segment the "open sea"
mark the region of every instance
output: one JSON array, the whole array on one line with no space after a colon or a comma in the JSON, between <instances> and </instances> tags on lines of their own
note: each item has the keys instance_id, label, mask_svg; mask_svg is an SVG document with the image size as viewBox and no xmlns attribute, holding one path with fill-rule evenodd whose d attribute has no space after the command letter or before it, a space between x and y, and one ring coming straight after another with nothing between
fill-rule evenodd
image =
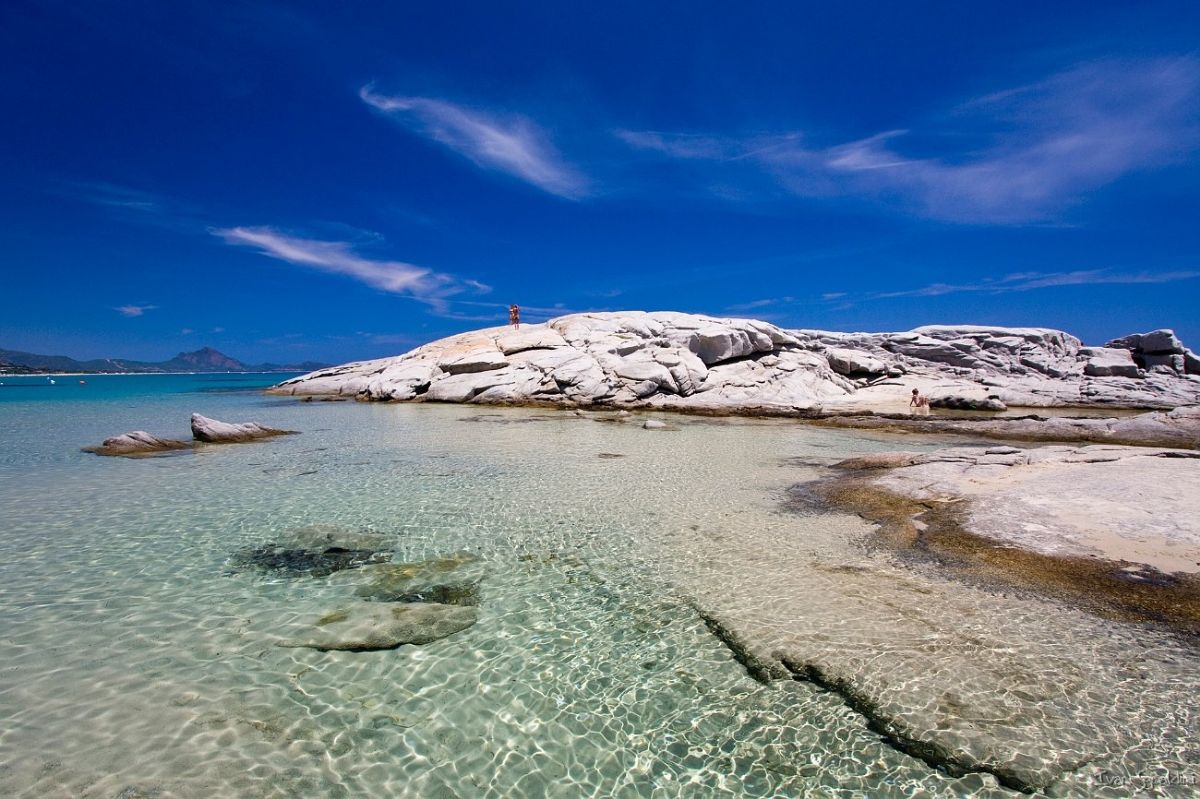
<instances>
[{"instance_id":1,"label":"open sea","mask_svg":"<svg viewBox=\"0 0 1200 799\"><path fill-rule=\"evenodd\" d=\"M1053 797L1196 796L1200 791L1200 660L1193 641L1093 616L1050 600L971 583L936 565L908 563L871 544L872 527L854 516L798 510L788 503L788 487L823 475L825 463L872 451L934 448L937 441L809 427L792 421L656 416L677 428L659 432L566 411L292 400L260 393L276 375L0 376L0 797L125 799L185 797L1016 797L1022 786L995 773L942 762L955 751L1043 775ZM240 555L313 528L381 536L393 563L414 563L467 551L478 579L478 623L439 641L372 653L279 647L311 632L317 619L355 601L363 569L315 576L241 567ZM79 449L131 429L188 439L190 413L296 430L300 435L138 459L96 457ZM756 680L713 626L716 618L751 648L793 658L813 679ZM886 720L895 721L930 747L899 739Z\"/></svg>"}]
</instances>

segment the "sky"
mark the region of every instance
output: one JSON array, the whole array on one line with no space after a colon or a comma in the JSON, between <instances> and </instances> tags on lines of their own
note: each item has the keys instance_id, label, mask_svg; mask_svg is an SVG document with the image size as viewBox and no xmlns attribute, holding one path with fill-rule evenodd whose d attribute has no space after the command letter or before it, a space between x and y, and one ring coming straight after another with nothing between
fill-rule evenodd
<instances>
[{"instance_id":1,"label":"sky","mask_svg":"<svg viewBox=\"0 0 1200 799\"><path fill-rule=\"evenodd\" d=\"M508 303L519 303L526 322L581 311L668 310L765 319L788 328L895 332L930 323L1058 327L1094 345L1128 333L1170 327L1200 351L1200 3L1190 2L603 2L312 3L4 0L0 13L0 348L75 356L162 359L207 345L247 362L343 361L392 355L454 332L506 323Z\"/></svg>"}]
</instances>

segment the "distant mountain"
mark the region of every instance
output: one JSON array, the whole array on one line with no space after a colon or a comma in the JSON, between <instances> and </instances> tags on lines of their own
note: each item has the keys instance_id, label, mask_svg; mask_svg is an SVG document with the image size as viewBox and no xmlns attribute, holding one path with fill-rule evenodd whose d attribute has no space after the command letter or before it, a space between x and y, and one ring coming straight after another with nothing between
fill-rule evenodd
<instances>
[{"instance_id":1,"label":"distant mountain","mask_svg":"<svg viewBox=\"0 0 1200 799\"><path fill-rule=\"evenodd\" d=\"M59 355L44 355L0 349L0 372L16 373L63 372L108 373L221 372L308 372L323 368L329 365L310 361L297 364L246 364L208 346L196 351L180 353L170 360L159 362L144 362L120 359L97 359L82 361Z\"/></svg>"}]
</instances>

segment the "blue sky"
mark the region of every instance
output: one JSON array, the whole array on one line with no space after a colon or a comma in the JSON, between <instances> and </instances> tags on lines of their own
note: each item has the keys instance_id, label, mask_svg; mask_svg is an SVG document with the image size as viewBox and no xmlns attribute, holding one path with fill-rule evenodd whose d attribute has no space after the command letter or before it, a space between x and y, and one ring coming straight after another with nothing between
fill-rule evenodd
<instances>
[{"instance_id":1,"label":"blue sky","mask_svg":"<svg viewBox=\"0 0 1200 799\"><path fill-rule=\"evenodd\" d=\"M3 275L0 347L74 355L161 358L209 344L244 360L344 360L393 354L442 335L505 321L508 302L519 303L530 321L582 310L663 309L765 318L785 326L844 330L900 330L936 322L1064 328L1090 343L1166 325L1200 349L1200 3L811 3L471 3L61 2L9 0L0 6L0 265Z\"/></svg>"}]
</instances>

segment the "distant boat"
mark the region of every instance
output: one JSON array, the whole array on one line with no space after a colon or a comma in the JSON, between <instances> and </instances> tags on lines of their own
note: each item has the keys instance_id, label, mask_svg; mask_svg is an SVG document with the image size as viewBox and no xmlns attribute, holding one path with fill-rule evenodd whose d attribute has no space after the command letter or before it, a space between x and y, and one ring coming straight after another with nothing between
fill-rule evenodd
<instances>
[{"instance_id":1,"label":"distant boat","mask_svg":"<svg viewBox=\"0 0 1200 799\"><path fill-rule=\"evenodd\" d=\"M80 380L77 382L81 385L86 385L86 381L84 380Z\"/></svg>"},{"instance_id":2,"label":"distant boat","mask_svg":"<svg viewBox=\"0 0 1200 799\"><path fill-rule=\"evenodd\" d=\"M49 382L49 384L53 385L57 382L50 378L47 378Z\"/></svg>"}]
</instances>

